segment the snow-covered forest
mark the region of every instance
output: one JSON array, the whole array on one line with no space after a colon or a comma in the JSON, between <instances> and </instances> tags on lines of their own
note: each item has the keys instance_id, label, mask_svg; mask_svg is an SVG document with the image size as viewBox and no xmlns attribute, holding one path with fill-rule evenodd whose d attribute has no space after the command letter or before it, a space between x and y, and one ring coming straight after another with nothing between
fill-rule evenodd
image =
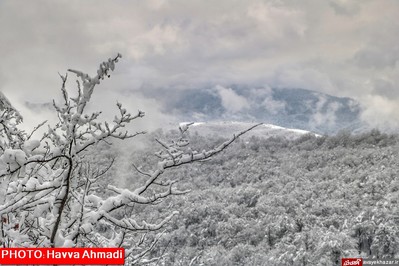
<instances>
[{"instance_id":1,"label":"snow-covered forest","mask_svg":"<svg viewBox=\"0 0 399 266\"><path fill-rule=\"evenodd\" d=\"M32 0L28 1L0 0L0 253L17 247L56 251L60 248L80 254L77 250L113 247L127 265L172 266L206 266L210 265L255 266L340 266L342 258L399 259L399 115L399 0L362 1L354 0L303 1L281 0L212 1L190 0L104 1Z\"/></svg>"},{"instance_id":2,"label":"snow-covered forest","mask_svg":"<svg viewBox=\"0 0 399 266\"><path fill-rule=\"evenodd\" d=\"M67 74L60 75L62 103L53 102L53 107L59 121L54 126L44 121L29 132L20 128L23 118L4 95L0 93L0 189L0 246L5 247L125 247L125 261L127 265L139 263L152 252L161 238L148 233L160 231L179 211L168 208L166 212L155 217L146 215L146 211L134 208L135 205L150 206L156 205L171 196L188 194L190 190L181 190L175 186L177 179L163 179L165 172L191 163L208 160L226 149L242 135L254 128L257 124L233 135L230 139L200 151L191 148L189 141L186 137L190 124L180 124L178 136L174 136L171 140L158 138L159 150L156 154L157 160L145 168L134 165L135 173L145 178L128 187L113 185L109 180L105 182L100 179L109 174L120 183L121 176L110 170L116 161L118 151L108 155L102 148L101 144L110 145L112 140L125 141L146 133L142 132L130 133L125 128L128 124L145 116L144 112L139 110L135 115L130 114L120 103L116 104L118 112L112 122L100 121L101 111L89 113L85 110L97 86L105 79L110 78L111 73L122 56L118 55L101 63L94 77L81 71L69 69ZM76 86L75 93L71 93L68 81L68 73L76 76ZM159 260L161 256L150 259L149 261Z\"/></svg>"},{"instance_id":3,"label":"snow-covered forest","mask_svg":"<svg viewBox=\"0 0 399 266\"><path fill-rule=\"evenodd\" d=\"M124 128L128 124L144 117L144 111L132 115L118 103L116 109L119 113L111 123L101 122L100 113L86 113L85 108L102 79L110 77L120 54L101 64L95 78L76 70L68 70L78 79L76 92L69 95L67 75L61 77L62 104L54 101L54 110L60 121L54 125L40 124L30 132L20 129L23 117L1 93L0 163L1 207L1 247L124 247L126 251L126 264L149 265L340 265L341 257L386 258L398 258L399 242L398 203L399 137L374 130L354 135L346 130L332 136L324 136L301 132L285 134L281 127L275 135L249 134L256 125L239 132L231 132L231 138L215 134L190 133L190 124L182 123L177 130L158 130L148 133L143 132L129 133Z\"/></svg>"},{"instance_id":4,"label":"snow-covered forest","mask_svg":"<svg viewBox=\"0 0 399 266\"><path fill-rule=\"evenodd\" d=\"M398 257L399 243L398 205L399 185L397 175L399 168L399 139L397 135L388 135L375 130L363 134L353 135L343 131L334 136L319 137L309 134L294 140L288 140L283 137L262 138L258 137L243 138L219 155L212 161L190 165L166 174L171 178L179 180L178 186L192 191L182 197L170 198L147 213L148 217L156 218L168 209L174 209L181 213L171 221L150 256L161 257L154 265L341 265L341 257L390 258ZM193 144L199 146L223 142L219 137L192 134L190 138ZM151 160L152 149L147 148L130 155L128 161L134 162ZM178 133L158 131L149 135L149 139L165 137ZM131 175L126 175L125 182L127 187L134 185Z\"/></svg>"}]
</instances>

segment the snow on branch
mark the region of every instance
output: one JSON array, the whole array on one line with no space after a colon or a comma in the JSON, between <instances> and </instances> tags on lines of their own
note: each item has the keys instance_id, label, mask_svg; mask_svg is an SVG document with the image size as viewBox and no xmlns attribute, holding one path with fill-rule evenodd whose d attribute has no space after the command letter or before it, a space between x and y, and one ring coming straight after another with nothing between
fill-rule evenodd
<instances>
[{"instance_id":1,"label":"snow on branch","mask_svg":"<svg viewBox=\"0 0 399 266\"><path fill-rule=\"evenodd\" d=\"M110 78L110 76L109 72L114 70L115 66L115 63L119 62L118 61L118 59L122 58L122 55L118 53L116 57L112 59L112 58L108 59L108 61L102 62L99 67L97 71L97 75L93 78L91 77L87 74L81 71L70 69L68 69L68 71L74 73L80 78L81 78L83 84L82 99L83 101L79 104L86 104L90 99L93 92L95 86L101 83L99 82L106 77Z\"/></svg>"},{"instance_id":2,"label":"snow on branch","mask_svg":"<svg viewBox=\"0 0 399 266\"><path fill-rule=\"evenodd\" d=\"M131 206L142 205L152 206L173 195L180 195L190 192L178 190L175 180L162 180L162 176L167 169L208 159L221 152L233 143L237 138L261 124L258 124L236 134L230 139L212 149L199 152L190 150L189 140L186 135L192 123L179 124L180 137L170 141L156 140L162 149L157 154L159 161L150 172L134 165L135 171L146 179L131 190L114 186L100 180L111 171L115 156L105 165L89 159L98 156L98 147L112 139L126 140L145 133L145 130L132 133L126 130L126 125L144 117L145 113L140 110L133 114L129 113L118 101L116 105L117 113L112 121L99 121L102 112L87 113L85 107L92 97L95 88L104 78L109 77L121 55L117 56L101 63L96 76L92 77L81 71L71 69L67 71L76 75L79 80L76 81L77 91L73 97L67 88L68 74L60 75L62 103L53 102L58 121L55 125L50 125L41 138L33 139L45 122L40 123L29 135L16 127L23 119L11 106L8 100L0 92L0 246L35 246L45 247L102 246L110 244L123 245L123 241L134 242L138 234L156 232L165 226L178 212L172 211L162 217L151 219L139 218L144 216ZM137 262L149 254L158 240L153 238L145 244L131 245L140 249L128 249L131 261ZM5 230L1 228L15 228L12 230Z\"/></svg>"},{"instance_id":3,"label":"snow on branch","mask_svg":"<svg viewBox=\"0 0 399 266\"><path fill-rule=\"evenodd\" d=\"M149 172L144 172L134 165L135 169L141 174L148 177L147 182L133 191L126 189L120 189L113 186L108 186L109 189L118 195L110 197L102 202L102 206L99 210L100 215L95 219L99 220L106 216L105 214L109 213L122 207L127 206L132 203L145 204L149 204L155 202L160 199L165 198L171 195L179 195L189 192L172 189L172 185L177 182L171 181L161 182L157 182L157 179L163 174L166 169L180 166L181 165L204 160L210 158L224 150L230 145L239 137L258 126L262 124L257 124L245 130L233 135L230 139L224 142L213 149L199 153L193 152L189 153L185 153L178 144L184 138L183 134L188 130L181 131L182 134L180 138L170 144L158 140L158 142L166 151L166 156L159 162L155 171ZM153 185L167 186L167 189L162 192L154 193L150 193L146 196L142 195Z\"/></svg>"},{"instance_id":4,"label":"snow on branch","mask_svg":"<svg viewBox=\"0 0 399 266\"><path fill-rule=\"evenodd\" d=\"M145 184L135 190L135 194L141 194L145 192L151 184L153 184L157 179L164 171L166 169L176 167L181 165L195 162L205 160L219 153L225 149L235 141L239 137L253 129L261 125L261 123L253 126L234 135L228 140L213 149L199 153L190 151L189 153L185 153L180 149L179 143L184 139L182 135L177 141L167 144L163 142L158 140L158 144L159 142L165 150L157 153L157 156L164 160L159 162L158 167L151 175ZM186 129L182 134L188 130Z\"/></svg>"}]
</instances>

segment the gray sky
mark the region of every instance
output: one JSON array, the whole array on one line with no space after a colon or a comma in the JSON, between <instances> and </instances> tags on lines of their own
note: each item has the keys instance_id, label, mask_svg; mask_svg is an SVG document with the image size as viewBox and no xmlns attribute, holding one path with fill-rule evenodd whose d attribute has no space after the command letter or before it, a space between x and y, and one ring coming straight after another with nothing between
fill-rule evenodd
<instances>
[{"instance_id":1,"label":"gray sky","mask_svg":"<svg viewBox=\"0 0 399 266\"><path fill-rule=\"evenodd\" d=\"M160 87L172 87L176 90L204 85L227 86L232 83L271 87L299 87L328 93L332 95L353 97L365 107L363 118L377 126L381 123L389 123L399 127L399 91L397 87L399 79L399 1L395 0L284 0L256 1L220 0L216 1L196 0L160 0L134 1L70 0L66 1L40 0L0 0L0 89L21 112L29 125L40 122L47 113L39 108L35 111L25 108L25 102L44 103L60 97L59 89L60 81L57 72L64 73L68 67L94 73L100 62L120 52L123 56L112 78L97 88L92 109L105 109L111 113L117 100L121 101L132 111L142 109L147 112L146 126L153 127L174 119L159 111L160 102L144 97L145 90Z\"/></svg>"}]
</instances>

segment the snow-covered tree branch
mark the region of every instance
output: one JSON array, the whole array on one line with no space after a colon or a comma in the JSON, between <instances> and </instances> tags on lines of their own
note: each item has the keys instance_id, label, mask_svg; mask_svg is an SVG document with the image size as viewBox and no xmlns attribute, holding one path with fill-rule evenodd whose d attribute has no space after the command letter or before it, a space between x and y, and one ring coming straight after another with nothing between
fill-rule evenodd
<instances>
[{"instance_id":1,"label":"snow-covered tree branch","mask_svg":"<svg viewBox=\"0 0 399 266\"><path fill-rule=\"evenodd\" d=\"M178 211L173 211L155 221L147 221L140 219L140 213L124 213L121 217L121 210L131 208L134 204L145 205L152 205L171 195L180 195L189 192L179 190L176 186L176 180L162 180L161 176L170 168L176 168L182 165L209 159L225 149L239 137L258 125L256 125L235 135L227 141L212 149L199 152L190 149L186 133L190 124L181 124L180 129L181 137L171 141L157 140L162 149L157 154L159 161L152 171L145 171L134 165L137 175L141 175L147 180L142 184L137 184L137 189L131 190L111 185L98 189L100 179L113 165L115 158L103 167L91 164L86 155L94 152L99 143L114 139L125 140L146 133L142 131L131 133L125 130L127 124L144 117L145 113L140 111L132 115L117 102L118 113L112 122L99 122L101 112L87 113L85 108L91 99L95 89L105 78L109 76L122 56L119 54L100 65L96 76L92 77L84 72L76 70L67 70L71 74L76 75L77 93L73 96L67 88L69 76L60 74L62 99L62 103L52 102L59 121L54 125L47 125L47 129L41 138L35 138L38 129L44 126L45 122L33 129L32 133L28 134L18 128L18 124L22 122L22 118L5 97L0 93L0 207L1 227L0 244L4 247L23 247L27 246L46 247L101 246L123 246L127 248L127 253L134 262L145 256L158 240L144 241L149 245L133 244L129 238L132 234L145 232L158 231L176 215ZM112 194L106 196L105 190Z\"/></svg>"}]
</instances>

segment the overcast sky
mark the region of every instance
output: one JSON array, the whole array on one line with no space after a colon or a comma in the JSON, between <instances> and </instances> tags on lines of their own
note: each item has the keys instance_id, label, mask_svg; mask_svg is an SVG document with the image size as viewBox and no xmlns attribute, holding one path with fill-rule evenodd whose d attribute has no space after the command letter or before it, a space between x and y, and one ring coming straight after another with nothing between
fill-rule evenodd
<instances>
[{"instance_id":1,"label":"overcast sky","mask_svg":"<svg viewBox=\"0 0 399 266\"><path fill-rule=\"evenodd\" d=\"M397 87L399 79L399 0L283 0L279 1L191 0L104 1L100 0L39 1L0 0L0 89L22 113L28 123L37 123L46 115L44 111L27 110L25 103L45 103L60 97L58 72L63 73L69 68L84 70L94 74L100 62L120 52L123 56L112 78L101 85L95 93L94 109L112 109L118 99L134 112L139 108L147 111L147 125L155 127L161 122L170 121L174 119L159 111L160 103L144 96L145 90L161 87L171 87L175 90L205 85L224 86L236 83L256 86L304 88L323 92L336 96L347 96L355 98L366 108L363 114L364 119L377 125L384 122L399 126L399 91Z\"/></svg>"}]
</instances>

